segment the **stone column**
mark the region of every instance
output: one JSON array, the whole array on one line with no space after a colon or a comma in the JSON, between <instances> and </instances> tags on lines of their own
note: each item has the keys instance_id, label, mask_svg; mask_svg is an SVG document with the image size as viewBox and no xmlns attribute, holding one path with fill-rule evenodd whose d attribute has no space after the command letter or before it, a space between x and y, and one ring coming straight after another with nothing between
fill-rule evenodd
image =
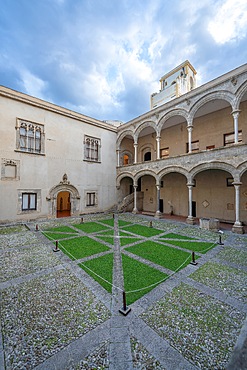
<instances>
[{"instance_id":1,"label":"stone column","mask_svg":"<svg viewBox=\"0 0 247 370\"><path fill-rule=\"evenodd\" d=\"M157 150L157 155L156 156L157 158L155 159L159 160L160 158L160 141L161 137L160 136L156 136L156 140L157 144L156 146Z\"/></svg>"},{"instance_id":2,"label":"stone column","mask_svg":"<svg viewBox=\"0 0 247 370\"><path fill-rule=\"evenodd\" d=\"M233 183L235 190L235 222L232 228L232 231L236 233L243 234L244 232L243 228L242 223L240 220L240 186L242 183L238 182L240 183Z\"/></svg>"},{"instance_id":3,"label":"stone column","mask_svg":"<svg viewBox=\"0 0 247 370\"><path fill-rule=\"evenodd\" d=\"M137 214L138 213L137 204L137 187L139 186L135 185L133 186L134 188L134 207L132 212L133 214Z\"/></svg>"},{"instance_id":4,"label":"stone column","mask_svg":"<svg viewBox=\"0 0 247 370\"><path fill-rule=\"evenodd\" d=\"M234 121L234 143L237 144L238 142L238 119L240 112L240 110L236 110L232 112L233 117Z\"/></svg>"},{"instance_id":5,"label":"stone column","mask_svg":"<svg viewBox=\"0 0 247 370\"><path fill-rule=\"evenodd\" d=\"M137 162L138 147L138 143L134 143L134 164L138 163Z\"/></svg>"},{"instance_id":6,"label":"stone column","mask_svg":"<svg viewBox=\"0 0 247 370\"><path fill-rule=\"evenodd\" d=\"M188 153L191 153L192 151L192 134L193 126L191 125L189 126L187 126L188 134Z\"/></svg>"},{"instance_id":7,"label":"stone column","mask_svg":"<svg viewBox=\"0 0 247 370\"><path fill-rule=\"evenodd\" d=\"M117 167L121 166L120 165L120 149L117 149Z\"/></svg>"},{"instance_id":8,"label":"stone column","mask_svg":"<svg viewBox=\"0 0 247 370\"><path fill-rule=\"evenodd\" d=\"M157 209L156 211L155 218L161 218L162 213L160 211L160 185L158 185L160 184L156 185L157 193Z\"/></svg>"},{"instance_id":9,"label":"stone column","mask_svg":"<svg viewBox=\"0 0 247 370\"><path fill-rule=\"evenodd\" d=\"M195 222L194 217L192 215L192 193L193 185L195 184L191 183L187 183L187 185L189 193L189 210L188 214L189 213L187 218L186 221L188 224L192 224L192 226Z\"/></svg>"}]
</instances>

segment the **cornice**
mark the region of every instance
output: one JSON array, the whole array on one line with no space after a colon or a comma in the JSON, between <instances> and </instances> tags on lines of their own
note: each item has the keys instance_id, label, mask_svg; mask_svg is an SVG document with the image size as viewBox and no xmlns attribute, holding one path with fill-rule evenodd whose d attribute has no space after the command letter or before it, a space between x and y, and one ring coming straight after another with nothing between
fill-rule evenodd
<instances>
[{"instance_id":1,"label":"cornice","mask_svg":"<svg viewBox=\"0 0 247 370\"><path fill-rule=\"evenodd\" d=\"M103 128L110 131L117 132L117 128L104 122L79 113L73 111L43 100L26 94L22 93L0 85L0 96L17 101L49 111L79 121L101 128Z\"/></svg>"}]
</instances>

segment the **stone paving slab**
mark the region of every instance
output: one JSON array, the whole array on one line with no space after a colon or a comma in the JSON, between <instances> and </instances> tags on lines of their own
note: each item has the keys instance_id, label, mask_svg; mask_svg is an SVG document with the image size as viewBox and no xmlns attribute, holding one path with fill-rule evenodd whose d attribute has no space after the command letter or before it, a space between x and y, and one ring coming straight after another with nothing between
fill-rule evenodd
<instances>
[{"instance_id":1,"label":"stone paving slab","mask_svg":"<svg viewBox=\"0 0 247 370\"><path fill-rule=\"evenodd\" d=\"M18 274L15 278L8 277L8 279L0 284L0 293L9 288L18 286L30 282L38 277L47 276L53 272L66 269L88 289L92 292L96 299L104 305L106 310L110 310L111 318L104 322L99 322L97 327L76 339L49 357L41 364L26 369L49 370L71 370L88 369L83 361L90 355L94 356L97 365L97 356L93 353L104 344L106 353L106 369L115 370L131 370L135 368L146 368L141 359L147 361L147 368L151 370L156 368L164 370L197 370L197 366L189 361L148 325L141 317L142 313L147 313L151 306L171 293L183 282L220 302L231 306L233 310L238 310L246 315L246 302L227 296L223 291L208 287L204 283L193 280L190 275L197 271L209 261L236 268L246 274L246 267L238 265L238 262L231 253L226 254L228 259L224 259L224 251L225 245L243 253L241 258L244 258L247 245L247 237L225 232L223 236L224 246L217 246L200 257L196 266L189 265L131 305L131 310L127 317L120 314L118 309L122 307L122 299L121 290L113 288L112 295L108 293L83 270L77 265L78 261L73 261L67 256L60 252L53 255L54 244L42 235L40 231L36 231L36 223L29 223L30 232L23 229L19 232L9 235L0 235L0 253L22 250L32 251L32 246L34 242L46 251L46 255L51 255L51 260L56 259L54 266L36 265L34 257L32 274L28 273L28 263L26 259L26 269L22 275ZM164 232L174 232L209 241L218 241L218 235L211 232L204 232L195 226L189 226L183 223L174 223L161 220L156 220L148 216L124 215L115 216L114 228L114 246L110 246L114 253L114 282L116 286L123 287L123 282L120 251L125 250L120 245L119 231L117 224L118 219L127 220L148 226L151 219L154 227L164 230ZM228 364L227 370L244 370L247 348L247 322L245 322L239 335L236 339L236 345ZM6 365L4 357L5 337L4 329L0 325L3 335L3 342L0 334L0 370L25 370L22 367ZM66 225L72 228L74 223L80 223L80 220L61 220L41 221L38 228ZM84 222L89 221L99 222L113 215L89 215L84 217ZM134 353L130 343L135 337L139 344L138 350L146 352ZM97 233L90 237L98 242ZM80 235L87 235L82 231L78 230ZM141 237L144 240L156 239ZM221 255L221 262L216 258ZM224 369L220 367L216 370Z\"/></svg>"}]
</instances>

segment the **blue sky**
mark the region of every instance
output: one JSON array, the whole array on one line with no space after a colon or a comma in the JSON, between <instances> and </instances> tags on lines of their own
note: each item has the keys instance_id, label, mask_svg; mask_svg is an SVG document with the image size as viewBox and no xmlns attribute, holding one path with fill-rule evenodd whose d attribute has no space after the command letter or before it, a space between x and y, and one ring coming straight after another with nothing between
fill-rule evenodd
<instances>
[{"instance_id":1,"label":"blue sky","mask_svg":"<svg viewBox=\"0 0 247 370\"><path fill-rule=\"evenodd\" d=\"M114 119L125 122L148 111L150 107L150 95L154 92L159 92L159 78L187 59L191 62L197 71L197 84L201 85L247 62L247 0L83 0L0 0L0 85L14 89L101 120Z\"/></svg>"}]
</instances>

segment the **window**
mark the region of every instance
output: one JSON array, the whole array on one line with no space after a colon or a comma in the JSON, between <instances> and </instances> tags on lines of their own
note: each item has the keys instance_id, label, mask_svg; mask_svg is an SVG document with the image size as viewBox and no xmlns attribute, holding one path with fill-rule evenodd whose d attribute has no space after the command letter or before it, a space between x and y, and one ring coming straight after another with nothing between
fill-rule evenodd
<instances>
[{"instance_id":1,"label":"window","mask_svg":"<svg viewBox=\"0 0 247 370\"><path fill-rule=\"evenodd\" d=\"M24 121L18 119L17 122L17 150L24 152L32 153L37 154L43 154L44 150L44 126L42 125Z\"/></svg>"},{"instance_id":2,"label":"window","mask_svg":"<svg viewBox=\"0 0 247 370\"><path fill-rule=\"evenodd\" d=\"M85 136L84 143L84 159L89 161L98 162L100 161L100 149L101 145L100 144L100 139L87 136Z\"/></svg>"},{"instance_id":3,"label":"window","mask_svg":"<svg viewBox=\"0 0 247 370\"><path fill-rule=\"evenodd\" d=\"M169 155L169 147L165 148L162 148L160 151L160 157L163 158L170 156Z\"/></svg>"},{"instance_id":4,"label":"window","mask_svg":"<svg viewBox=\"0 0 247 370\"><path fill-rule=\"evenodd\" d=\"M123 165L128 165L129 163L129 157L126 153L123 157Z\"/></svg>"},{"instance_id":5,"label":"window","mask_svg":"<svg viewBox=\"0 0 247 370\"><path fill-rule=\"evenodd\" d=\"M23 193L22 196L22 211L31 210L36 210L37 208L37 194L35 193Z\"/></svg>"},{"instance_id":6,"label":"window","mask_svg":"<svg viewBox=\"0 0 247 370\"><path fill-rule=\"evenodd\" d=\"M10 159L2 158L1 165L1 180L11 180L9 181L15 180L19 180L20 178L20 161L18 160L14 160Z\"/></svg>"},{"instance_id":7,"label":"window","mask_svg":"<svg viewBox=\"0 0 247 370\"><path fill-rule=\"evenodd\" d=\"M235 140L234 136L235 136L233 132L232 133L224 134L224 146L225 146L229 145L234 144ZM242 142L242 131L239 131L238 134L238 142Z\"/></svg>"},{"instance_id":8,"label":"window","mask_svg":"<svg viewBox=\"0 0 247 370\"><path fill-rule=\"evenodd\" d=\"M151 152L146 152L144 155L144 161L150 161L151 159Z\"/></svg>"},{"instance_id":9,"label":"window","mask_svg":"<svg viewBox=\"0 0 247 370\"><path fill-rule=\"evenodd\" d=\"M191 144L191 148L192 152L199 151L199 141L197 140L198 141L193 141ZM187 154L189 151L189 145L187 142L186 146Z\"/></svg>"},{"instance_id":10,"label":"window","mask_svg":"<svg viewBox=\"0 0 247 370\"><path fill-rule=\"evenodd\" d=\"M94 192L89 192L91 193L87 193L87 197L86 204L88 206L95 206L96 204L96 193Z\"/></svg>"}]
</instances>

